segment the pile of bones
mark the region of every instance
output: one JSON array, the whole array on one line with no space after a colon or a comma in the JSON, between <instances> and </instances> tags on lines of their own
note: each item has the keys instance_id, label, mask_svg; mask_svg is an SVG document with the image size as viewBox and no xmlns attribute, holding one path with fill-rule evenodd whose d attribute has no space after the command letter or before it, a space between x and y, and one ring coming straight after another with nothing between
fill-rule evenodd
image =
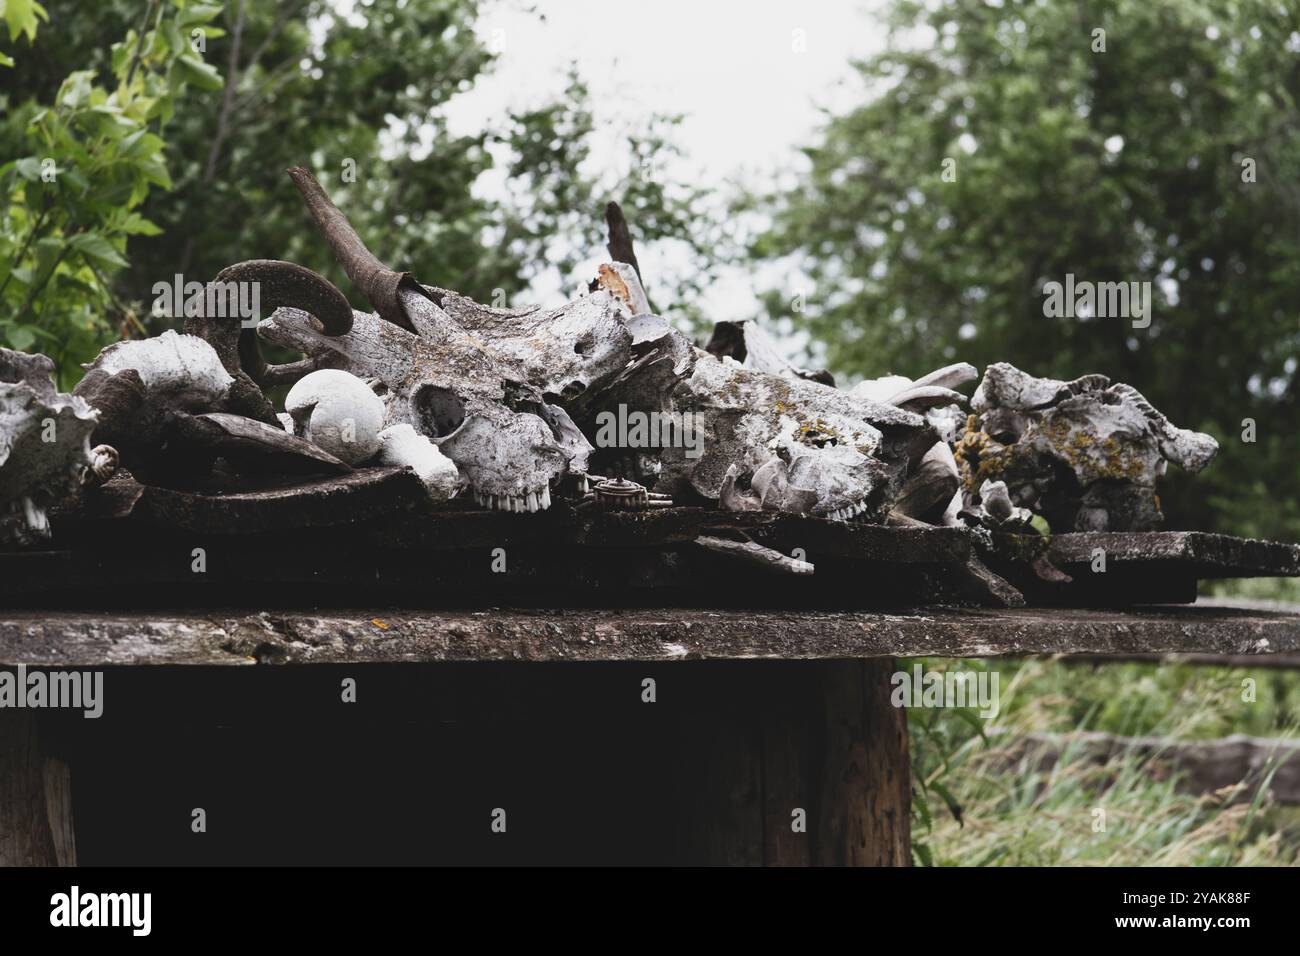
<instances>
[{"instance_id":1,"label":"pile of bones","mask_svg":"<svg viewBox=\"0 0 1300 956\"><path fill-rule=\"evenodd\" d=\"M705 349L698 347L650 308L621 216L611 203L611 257L584 295L557 309L498 310L392 270L375 258L309 172L289 171L320 233L373 312L358 312L326 278L292 263L258 259L226 268L212 284L258 283L263 312L275 311L252 327L199 306L182 331L105 347L71 394L57 392L47 357L0 349L0 544L25 545L49 536L48 510L124 468L140 483L193 489L222 476L248 482L306 480L378 465L411 467L435 502L456 498L487 508L528 514L546 510L562 497L579 506L595 497L646 508L673 502L733 511L771 510L844 522L947 525L1028 530L1037 515L1056 531L1142 531L1162 522L1155 485L1170 461L1193 473L1208 465L1218 449L1212 437L1175 427L1133 388L1096 374L1068 381L1037 378L1003 362L988 367L969 401L958 389L980 377L973 366L955 363L914 380L892 375L840 390L826 373L794 368L753 322L719 323ZM690 424L698 441L604 446L598 431L613 409L622 418ZM266 363L262 341L304 356L281 366ZM276 386L290 386L281 411L266 396Z\"/></svg>"}]
</instances>

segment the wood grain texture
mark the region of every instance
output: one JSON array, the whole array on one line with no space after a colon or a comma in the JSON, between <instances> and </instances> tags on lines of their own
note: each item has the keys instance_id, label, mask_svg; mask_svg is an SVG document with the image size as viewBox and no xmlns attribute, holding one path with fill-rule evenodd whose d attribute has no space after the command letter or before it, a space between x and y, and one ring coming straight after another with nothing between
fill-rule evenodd
<instances>
[{"instance_id":1,"label":"wood grain texture","mask_svg":"<svg viewBox=\"0 0 1300 956\"><path fill-rule=\"evenodd\" d=\"M926 609L900 613L678 609L506 609L399 611L378 607L340 611L277 611L137 612L7 611L0 618L0 666L24 664L43 667L173 664L227 665L435 661L634 661L858 659L919 656L984 657L1052 654L1115 655L1185 653L1264 655L1300 651L1300 611L1238 609L1199 605L1124 611L1061 609Z\"/></svg>"},{"instance_id":2,"label":"wood grain texture","mask_svg":"<svg viewBox=\"0 0 1300 956\"><path fill-rule=\"evenodd\" d=\"M29 711L2 709L0 713L0 866L75 866L76 859L73 835L70 778L67 766L62 761L46 757L42 751L37 717Z\"/></svg>"}]
</instances>

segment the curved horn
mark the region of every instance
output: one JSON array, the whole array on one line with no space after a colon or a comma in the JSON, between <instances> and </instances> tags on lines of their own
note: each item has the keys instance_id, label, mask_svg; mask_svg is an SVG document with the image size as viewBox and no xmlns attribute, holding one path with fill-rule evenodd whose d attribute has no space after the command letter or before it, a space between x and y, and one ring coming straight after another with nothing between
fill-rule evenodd
<instances>
[{"instance_id":1,"label":"curved horn","mask_svg":"<svg viewBox=\"0 0 1300 956\"><path fill-rule=\"evenodd\" d=\"M343 294L328 280L312 270L291 262L276 260L250 260L228 266L219 273L213 283L256 283L259 290L259 312L268 315L281 306L298 308L316 317L322 324L325 334L333 336L343 335L351 330L353 318L351 305ZM241 327L237 339L238 365L258 385L270 384L269 379L281 380L284 376L281 367L268 366L262 354L260 342L253 327ZM230 349L228 342L212 341L225 364L230 366L223 348ZM224 340L228 334L219 337Z\"/></svg>"},{"instance_id":2,"label":"curved horn","mask_svg":"<svg viewBox=\"0 0 1300 956\"><path fill-rule=\"evenodd\" d=\"M238 283L255 283L258 291L258 311L286 306L298 307L317 317L330 335L339 335L351 330L352 310L345 296L324 277L297 264L276 260L250 260L229 266L220 272L210 287ZM199 314L186 317L185 332L205 339L213 347L226 370L236 381L230 398L240 412L264 422L278 425L273 407L259 389L271 371L262 355L254 326L244 326L237 318L238 310L215 309L216 314L208 315L207 296ZM238 302L244 297L238 291L233 299Z\"/></svg>"},{"instance_id":3,"label":"curved horn","mask_svg":"<svg viewBox=\"0 0 1300 956\"><path fill-rule=\"evenodd\" d=\"M398 294L399 290L409 290L428 297L428 293L409 273L392 271L369 251L341 211L337 208L319 183L309 171L300 167L293 167L288 172L301 194L308 211L322 236L351 281L359 288L382 318L411 331L416 331L416 327L402 305Z\"/></svg>"}]
</instances>

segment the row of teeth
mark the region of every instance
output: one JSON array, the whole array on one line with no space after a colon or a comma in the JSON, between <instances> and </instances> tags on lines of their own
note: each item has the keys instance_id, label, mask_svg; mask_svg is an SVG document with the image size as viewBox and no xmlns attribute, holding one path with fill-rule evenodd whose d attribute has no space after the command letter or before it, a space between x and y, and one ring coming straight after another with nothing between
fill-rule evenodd
<instances>
[{"instance_id":1,"label":"row of teeth","mask_svg":"<svg viewBox=\"0 0 1300 956\"><path fill-rule=\"evenodd\" d=\"M486 508L517 513L533 513L546 510L552 505L549 486L543 486L540 490L522 495L496 495L474 492L474 499L478 505Z\"/></svg>"},{"instance_id":2,"label":"row of teeth","mask_svg":"<svg viewBox=\"0 0 1300 956\"><path fill-rule=\"evenodd\" d=\"M852 505L827 513L826 517L832 520L847 520L860 514L867 510L867 504L865 502Z\"/></svg>"}]
</instances>

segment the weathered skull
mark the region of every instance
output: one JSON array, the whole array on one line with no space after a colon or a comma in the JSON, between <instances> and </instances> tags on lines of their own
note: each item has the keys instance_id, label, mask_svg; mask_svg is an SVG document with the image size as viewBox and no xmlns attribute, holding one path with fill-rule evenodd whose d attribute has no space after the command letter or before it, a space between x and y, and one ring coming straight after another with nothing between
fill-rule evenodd
<instances>
[{"instance_id":1,"label":"weathered skull","mask_svg":"<svg viewBox=\"0 0 1300 956\"><path fill-rule=\"evenodd\" d=\"M451 320L479 340L498 361L517 370L517 375L540 390L551 404L560 404L607 383L624 368L632 356L632 336L624 323L632 317L627 302L603 289L578 298L553 311L535 307L520 310L494 309L447 290L426 287Z\"/></svg>"},{"instance_id":2,"label":"weathered skull","mask_svg":"<svg viewBox=\"0 0 1300 956\"><path fill-rule=\"evenodd\" d=\"M980 487L988 480L1005 482L1013 503L1043 515L1055 530L1138 531L1156 528L1163 521L1155 491L1156 481L1171 461L1191 472L1201 471L1216 455L1219 445L1209 435L1176 428L1134 389L1099 375L1088 375L1070 382L1035 378L1004 362L989 366L971 404L974 411L955 449L969 505L978 500Z\"/></svg>"},{"instance_id":3,"label":"weathered skull","mask_svg":"<svg viewBox=\"0 0 1300 956\"><path fill-rule=\"evenodd\" d=\"M705 498L722 500L725 508L764 507L841 519L866 513L871 519L882 517L898 493L908 469L937 438L921 416L901 409L853 397L833 388L795 377L749 369L690 346L670 328L663 329L655 350L634 364L600 397L599 409L624 406L629 414L665 414L701 432L699 442L656 447L654 460L659 474L638 474L638 479L655 481L655 489L679 496L690 490ZM592 407L588 407L582 420L592 435Z\"/></svg>"},{"instance_id":4,"label":"weathered skull","mask_svg":"<svg viewBox=\"0 0 1300 956\"><path fill-rule=\"evenodd\" d=\"M411 332L374 314L354 312L352 329L341 335L326 335L311 315L298 309L281 308L259 325L258 334L270 342L303 351L314 366L343 369L371 382L385 405L384 426L409 424L432 441L452 461L480 504L508 511L535 511L549 507L551 486L565 474L576 453L570 433L557 436L548 419L560 426L568 419L560 409L547 407L541 390L523 380L517 370L500 361L428 297L405 287L397 295L418 332Z\"/></svg>"},{"instance_id":5,"label":"weathered skull","mask_svg":"<svg viewBox=\"0 0 1300 956\"><path fill-rule=\"evenodd\" d=\"M50 535L46 507L77 490L102 465L100 460L112 449L91 449L90 438L96 424L96 413L84 400L74 395L59 393L53 383L54 361L43 355L33 355L0 348L0 544L24 544Z\"/></svg>"}]
</instances>

